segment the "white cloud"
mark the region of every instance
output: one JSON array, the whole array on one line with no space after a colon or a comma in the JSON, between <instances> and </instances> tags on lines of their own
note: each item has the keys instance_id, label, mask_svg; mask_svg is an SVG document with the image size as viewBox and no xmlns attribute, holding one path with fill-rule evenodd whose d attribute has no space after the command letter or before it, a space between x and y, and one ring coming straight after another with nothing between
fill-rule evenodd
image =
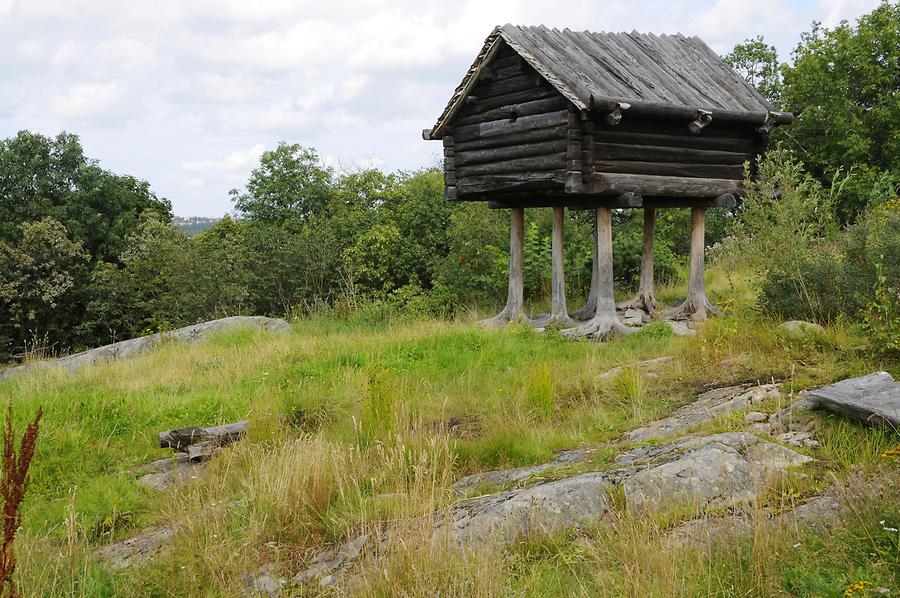
<instances>
[{"instance_id":1,"label":"white cloud","mask_svg":"<svg viewBox=\"0 0 900 598\"><path fill-rule=\"evenodd\" d=\"M264 144L258 144L246 150L236 150L231 152L219 160L209 159L182 162L181 166L182 170L188 172L228 172L248 170L258 162L260 157L265 150Z\"/></svg>"},{"instance_id":2,"label":"white cloud","mask_svg":"<svg viewBox=\"0 0 900 598\"><path fill-rule=\"evenodd\" d=\"M12 0L0 0L0 17L12 11L13 6L15 2Z\"/></svg>"},{"instance_id":3,"label":"white cloud","mask_svg":"<svg viewBox=\"0 0 900 598\"><path fill-rule=\"evenodd\" d=\"M156 60L156 51L154 46L149 42L137 39L125 38L115 38L102 41L97 47L96 51L98 56L107 62L115 65L125 71L131 71L152 65Z\"/></svg>"},{"instance_id":4,"label":"white cloud","mask_svg":"<svg viewBox=\"0 0 900 598\"><path fill-rule=\"evenodd\" d=\"M55 66L64 67L75 64L82 58L84 51L84 45L78 41L69 39L64 41L58 45L56 49L50 57L50 63Z\"/></svg>"},{"instance_id":5,"label":"white cloud","mask_svg":"<svg viewBox=\"0 0 900 598\"><path fill-rule=\"evenodd\" d=\"M106 83L88 83L76 85L67 92L52 99L50 105L50 111L55 117L65 120L79 120L106 113L116 105L123 94L120 85L114 82Z\"/></svg>"}]
</instances>

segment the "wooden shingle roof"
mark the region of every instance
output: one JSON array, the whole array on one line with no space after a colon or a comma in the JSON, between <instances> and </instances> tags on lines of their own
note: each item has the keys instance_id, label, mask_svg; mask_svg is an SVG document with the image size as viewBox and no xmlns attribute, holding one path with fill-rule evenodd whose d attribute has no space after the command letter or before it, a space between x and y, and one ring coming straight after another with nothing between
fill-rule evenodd
<instances>
[{"instance_id":1,"label":"wooden shingle roof","mask_svg":"<svg viewBox=\"0 0 900 598\"><path fill-rule=\"evenodd\" d=\"M687 113L702 110L730 119L761 123L772 120L776 124L790 122L792 115L775 112L771 104L733 70L698 37L629 33L597 33L552 29L543 26L527 27L508 24L497 28L488 36L481 51L433 128L425 134L430 138L440 137L444 125L451 119L477 81L480 73L500 47L506 43L577 108L583 110L613 110L623 103L634 112L681 108Z\"/></svg>"}]
</instances>

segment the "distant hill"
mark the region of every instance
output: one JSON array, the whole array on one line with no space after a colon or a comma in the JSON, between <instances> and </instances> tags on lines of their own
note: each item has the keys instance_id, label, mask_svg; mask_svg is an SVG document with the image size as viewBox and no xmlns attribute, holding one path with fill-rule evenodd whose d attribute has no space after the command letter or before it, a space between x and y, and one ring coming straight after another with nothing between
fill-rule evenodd
<instances>
[{"instance_id":1,"label":"distant hill","mask_svg":"<svg viewBox=\"0 0 900 598\"><path fill-rule=\"evenodd\" d=\"M223 218L219 217L181 217L175 216L172 221L173 226L184 232L190 236L196 236L217 223Z\"/></svg>"}]
</instances>

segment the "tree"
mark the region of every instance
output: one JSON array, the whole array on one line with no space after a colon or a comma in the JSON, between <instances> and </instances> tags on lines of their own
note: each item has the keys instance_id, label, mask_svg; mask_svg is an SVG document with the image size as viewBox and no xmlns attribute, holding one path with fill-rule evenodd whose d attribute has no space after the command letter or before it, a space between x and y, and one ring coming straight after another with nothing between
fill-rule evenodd
<instances>
[{"instance_id":1,"label":"tree","mask_svg":"<svg viewBox=\"0 0 900 598\"><path fill-rule=\"evenodd\" d=\"M329 190L333 182L333 169L323 166L316 151L297 144L289 144L281 142L275 150L265 152L260 159L260 165L252 171L244 194L233 188L230 194L237 210L248 219L269 222L282 222L290 220L303 222L322 212L328 202Z\"/></svg>"},{"instance_id":2,"label":"tree","mask_svg":"<svg viewBox=\"0 0 900 598\"><path fill-rule=\"evenodd\" d=\"M797 116L794 123L780 134L785 145L794 150L818 179L829 185L850 175L836 206L837 214L843 223L852 222L879 195L896 191L900 185L900 56L900 4L885 2L859 19L854 26L845 21L831 31L814 22L811 32L802 34L801 42L794 51L794 65L784 67L783 105Z\"/></svg>"},{"instance_id":3,"label":"tree","mask_svg":"<svg viewBox=\"0 0 900 598\"><path fill-rule=\"evenodd\" d=\"M54 138L21 130L16 136L0 141L0 240L15 243L20 233L19 224L51 218L61 223L72 240L80 243L93 262L114 261L124 248L124 238L136 229L142 213L152 211L167 223L171 218L171 205L167 200L157 198L147 183L133 177L116 175L100 168L96 162L87 158L76 135L61 133Z\"/></svg>"},{"instance_id":4,"label":"tree","mask_svg":"<svg viewBox=\"0 0 900 598\"><path fill-rule=\"evenodd\" d=\"M774 46L767 45L762 36L758 36L736 45L732 51L723 57L724 61L736 71L764 97L774 105L778 105L780 101L782 92L782 77L777 52Z\"/></svg>"},{"instance_id":5,"label":"tree","mask_svg":"<svg viewBox=\"0 0 900 598\"><path fill-rule=\"evenodd\" d=\"M80 243L70 240L65 227L57 221L48 218L40 221L21 224L18 244L12 245L0 240L0 359L22 350L29 336L33 338L56 336L65 325L65 310L57 309L74 287L76 279L75 268L88 259Z\"/></svg>"}]
</instances>

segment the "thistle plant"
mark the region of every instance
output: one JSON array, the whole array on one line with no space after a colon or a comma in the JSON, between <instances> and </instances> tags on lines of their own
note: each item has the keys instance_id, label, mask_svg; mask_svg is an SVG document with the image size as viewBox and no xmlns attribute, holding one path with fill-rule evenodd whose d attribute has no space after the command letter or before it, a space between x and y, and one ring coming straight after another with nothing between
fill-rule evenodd
<instances>
[{"instance_id":1,"label":"thistle plant","mask_svg":"<svg viewBox=\"0 0 900 598\"><path fill-rule=\"evenodd\" d=\"M12 421L13 417L12 402L8 406L3 442L2 471L0 475L0 497L2 501L3 524L2 541L0 545L0 596L12 598L19 596L13 578L16 563L13 547L14 540L20 524L21 516L19 510L27 488L27 475L35 449L39 424L43 411L39 409L34 419L27 427L22 437L17 455L15 444L15 438Z\"/></svg>"}]
</instances>

